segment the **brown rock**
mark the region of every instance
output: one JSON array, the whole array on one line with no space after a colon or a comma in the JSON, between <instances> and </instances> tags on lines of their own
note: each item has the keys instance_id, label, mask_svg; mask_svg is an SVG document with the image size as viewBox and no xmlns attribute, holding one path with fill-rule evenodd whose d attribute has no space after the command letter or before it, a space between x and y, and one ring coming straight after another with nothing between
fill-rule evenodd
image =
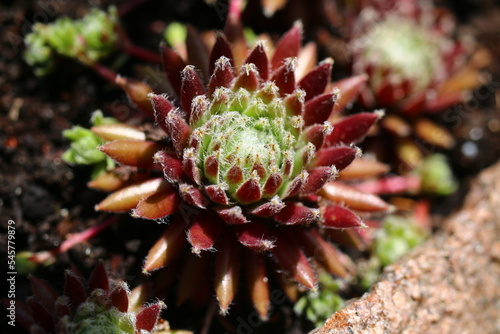
<instances>
[{"instance_id":1,"label":"brown rock","mask_svg":"<svg viewBox=\"0 0 500 334\"><path fill-rule=\"evenodd\" d=\"M381 281L374 286L372 290L356 301L334 314L316 333L320 334L347 333L427 333L454 333L500 333L500 162L498 164L484 171L473 184L462 209L445 221L443 229L401 261L386 268Z\"/></svg>"}]
</instances>

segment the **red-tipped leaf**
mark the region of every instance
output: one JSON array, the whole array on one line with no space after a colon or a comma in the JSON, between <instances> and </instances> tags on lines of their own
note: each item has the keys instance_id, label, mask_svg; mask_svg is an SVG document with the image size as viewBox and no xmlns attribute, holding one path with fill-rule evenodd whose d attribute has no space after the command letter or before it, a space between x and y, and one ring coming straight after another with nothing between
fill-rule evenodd
<instances>
[{"instance_id":1,"label":"red-tipped leaf","mask_svg":"<svg viewBox=\"0 0 500 334\"><path fill-rule=\"evenodd\" d=\"M139 218L157 220L168 216L176 212L180 203L181 203L177 190L171 185L166 185L156 192L140 201L133 212L133 216Z\"/></svg>"},{"instance_id":2,"label":"red-tipped leaf","mask_svg":"<svg viewBox=\"0 0 500 334\"><path fill-rule=\"evenodd\" d=\"M269 200L269 201L254 208L250 211L251 214L256 216L263 217L270 217L280 212L285 206L284 202L281 201L278 196L274 196L274 197Z\"/></svg>"},{"instance_id":3,"label":"red-tipped leaf","mask_svg":"<svg viewBox=\"0 0 500 334\"><path fill-rule=\"evenodd\" d=\"M179 184L179 193L184 202L197 207L201 209L204 209L208 203L208 200L200 190L200 189L190 184Z\"/></svg>"},{"instance_id":4,"label":"red-tipped leaf","mask_svg":"<svg viewBox=\"0 0 500 334\"><path fill-rule=\"evenodd\" d=\"M239 202L243 204L248 204L253 203L261 199L262 195L261 189L258 180L251 178L245 182L240 186L236 192L236 196Z\"/></svg>"},{"instance_id":5,"label":"red-tipped leaf","mask_svg":"<svg viewBox=\"0 0 500 334\"><path fill-rule=\"evenodd\" d=\"M185 223L182 217L178 216L174 220L167 228L163 234L150 250L146 258L143 270L145 272L149 272L163 267L171 263L177 256L185 246L187 242L185 235Z\"/></svg>"},{"instance_id":6,"label":"red-tipped leaf","mask_svg":"<svg viewBox=\"0 0 500 334\"><path fill-rule=\"evenodd\" d=\"M168 136L170 136L169 129L166 124L167 124L167 118L168 114L174 107L170 102L165 94L158 95L153 93L148 94L154 109L154 114L156 123L163 129Z\"/></svg>"},{"instance_id":7,"label":"red-tipped leaf","mask_svg":"<svg viewBox=\"0 0 500 334\"><path fill-rule=\"evenodd\" d=\"M309 172L309 176L307 181L304 187L301 192L302 194L306 195L310 194L314 194L327 182L331 180L336 177L337 173L337 169L330 167L318 167Z\"/></svg>"},{"instance_id":8,"label":"red-tipped leaf","mask_svg":"<svg viewBox=\"0 0 500 334\"><path fill-rule=\"evenodd\" d=\"M154 162L153 157L156 152L161 149L161 145L155 142L138 140L116 140L100 147L100 150L113 159L121 164L134 167L149 169L154 168Z\"/></svg>"},{"instance_id":9,"label":"red-tipped leaf","mask_svg":"<svg viewBox=\"0 0 500 334\"><path fill-rule=\"evenodd\" d=\"M377 196L362 192L352 187L338 182L334 181L326 183L324 187L320 190L319 194L323 197L335 203L343 203L350 208L355 210L371 212L383 212L391 210L391 206Z\"/></svg>"},{"instance_id":10,"label":"red-tipped leaf","mask_svg":"<svg viewBox=\"0 0 500 334\"><path fill-rule=\"evenodd\" d=\"M230 305L236 293L238 287L241 262L241 247L229 236L224 236L217 246L218 251L216 254L214 283L215 283L215 290L220 309L223 314L227 314Z\"/></svg>"},{"instance_id":11,"label":"red-tipped leaf","mask_svg":"<svg viewBox=\"0 0 500 334\"><path fill-rule=\"evenodd\" d=\"M154 178L156 179L151 179L138 184L134 184L130 186L121 189L111 194L98 204L96 205L95 209L99 211L121 212L125 212L135 208L142 199L156 192L166 181L162 178Z\"/></svg>"},{"instance_id":12,"label":"red-tipped leaf","mask_svg":"<svg viewBox=\"0 0 500 334\"><path fill-rule=\"evenodd\" d=\"M275 248L271 249L272 254L282 268L296 281L309 289L316 289L317 285L317 279L315 274L305 255L300 248L294 238L282 229L276 232L277 239Z\"/></svg>"}]
</instances>

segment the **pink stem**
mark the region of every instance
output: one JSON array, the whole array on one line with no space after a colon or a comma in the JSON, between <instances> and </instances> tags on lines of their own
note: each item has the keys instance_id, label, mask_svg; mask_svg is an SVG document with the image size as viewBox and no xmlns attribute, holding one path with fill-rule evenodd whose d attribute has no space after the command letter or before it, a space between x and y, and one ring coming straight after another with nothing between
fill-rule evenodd
<instances>
[{"instance_id":1,"label":"pink stem","mask_svg":"<svg viewBox=\"0 0 500 334\"><path fill-rule=\"evenodd\" d=\"M230 2L229 11L229 15L232 15L235 19L239 21L241 16L241 14L243 7L243 0L231 0Z\"/></svg>"},{"instance_id":2,"label":"pink stem","mask_svg":"<svg viewBox=\"0 0 500 334\"><path fill-rule=\"evenodd\" d=\"M48 251L38 252L40 253L34 253L32 257L29 258L31 262L40 264L49 260L57 255L62 254L66 252L77 244L82 243L98 235L107 228L111 225L117 221L118 216L112 216L103 222L95 226L93 226L83 231L78 233L70 234L68 239L62 242L59 246L52 249Z\"/></svg>"},{"instance_id":3,"label":"pink stem","mask_svg":"<svg viewBox=\"0 0 500 334\"><path fill-rule=\"evenodd\" d=\"M420 190L421 180L418 176L414 175L409 175L407 176L391 176L383 178L373 181L368 181L360 183L355 185L355 188L366 193L375 194L391 194L409 192L417 192Z\"/></svg>"}]
</instances>

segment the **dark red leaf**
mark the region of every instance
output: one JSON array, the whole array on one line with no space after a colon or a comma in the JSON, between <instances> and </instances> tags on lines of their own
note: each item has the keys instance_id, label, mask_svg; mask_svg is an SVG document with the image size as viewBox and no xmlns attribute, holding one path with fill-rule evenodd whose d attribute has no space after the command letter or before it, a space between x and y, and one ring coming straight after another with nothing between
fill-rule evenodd
<instances>
[{"instance_id":1,"label":"dark red leaf","mask_svg":"<svg viewBox=\"0 0 500 334\"><path fill-rule=\"evenodd\" d=\"M182 79L180 100L180 104L182 108L186 115L186 120L190 121L192 112L192 102L195 97L199 95L205 94L205 90L204 85L201 79L196 72L193 66L188 65L183 69L182 74Z\"/></svg>"},{"instance_id":2,"label":"dark red leaf","mask_svg":"<svg viewBox=\"0 0 500 334\"><path fill-rule=\"evenodd\" d=\"M237 225L236 224L235 229L239 242L245 246L253 250L258 252L268 250L274 247L274 241L267 231L267 227L265 222L252 222L247 224Z\"/></svg>"},{"instance_id":3,"label":"dark red leaf","mask_svg":"<svg viewBox=\"0 0 500 334\"><path fill-rule=\"evenodd\" d=\"M293 279L304 286L309 289L316 289L317 285L317 279L313 270L306 257L293 237L283 229L281 229L276 231L276 247L272 248L271 251L279 264Z\"/></svg>"},{"instance_id":4,"label":"dark red leaf","mask_svg":"<svg viewBox=\"0 0 500 334\"><path fill-rule=\"evenodd\" d=\"M379 118L383 116L383 112L378 112L370 113L364 112L362 113L358 113L347 117L335 124L332 132L326 137L324 146L328 147L340 144L342 143L347 145L360 142L365 137L370 129Z\"/></svg>"},{"instance_id":5,"label":"dark red leaf","mask_svg":"<svg viewBox=\"0 0 500 334\"><path fill-rule=\"evenodd\" d=\"M167 45L162 45L161 48L162 64L165 71L167 75L168 80L178 96L182 95L181 94L181 74L183 69L185 68L186 64L179 54L166 46Z\"/></svg>"},{"instance_id":6,"label":"dark red leaf","mask_svg":"<svg viewBox=\"0 0 500 334\"><path fill-rule=\"evenodd\" d=\"M340 205L334 204L333 205L329 205L324 208L323 216L324 220L323 225L324 227L341 229L345 228L360 227L365 226L361 219L355 214L350 210Z\"/></svg>"},{"instance_id":7,"label":"dark red leaf","mask_svg":"<svg viewBox=\"0 0 500 334\"><path fill-rule=\"evenodd\" d=\"M313 163L314 166L334 166L339 171L345 168L354 160L356 156L360 154L359 149L355 147L339 146L323 148L317 152L317 155Z\"/></svg>"},{"instance_id":8,"label":"dark red leaf","mask_svg":"<svg viewBox=\"0 0 500 334\"><path fill-rule=\"evenodd\" d=\"M274 54L271 61L271 66L273 70L275 70L282 66L285 59L292 57L297 57L300 49L302 37L302 24L298 21L288 32L284 34L277 44L275 50Z\"/></svg>"},{"instance_id":9,"label":"dark red leaf","mask_svg":"<svg viewBox=\"0 0 500 334\"><path fill-rule=\"evenodd\" d=\"M334 106L339 95L335 92L330 92L318 96L306 102L303 116L306 127L313 124L320 124L326 121L329 117L332 112Z\"/></svg>"},{"instance_id":10,"label":"dark red leaf","mask_svg":"<svg viewBox=\"0 0 500 334\"><path fill-rule=\"evenodd\" d=\"M256 202L262 198L262 194L258 180L251 178L245 182L240 186L236 192L236 197L240 203L244 204L248 204Z\"/></svg>"},{"instance_id":11,"label":"dark red leaf","mask_svg":"<svg viewBox=\"0 0 500 334\"><path fill-rule=\"evenodd\" d=\"M241 207L237 206L227 207L220 206L215 209L215 210L220 217L229 224L244 224L249 222L245 215L244 215L242 210Z\"/></svg>"},{"instance_id":12,"label":"dark red leaf","mask_svg":"<svg viewBox=\"0 0 500 334\"><path fill-rule=\"evenodd\" d=\"M53 287L46 282L33 276L30 280L31 289L37 301L50 313L52 313L54 309L56 301L59 296L59 294L55 291Z\"/></svg>"},{"instance_id":13,"label":"dark red leaf","mask_svg":"<svg viewBox=\"0 0 500 334\"><path fill-rule=\"evenodd\" d=\"M64 295L68 297L70 303L70 307L73 313L87 298L87 294L83 285L79 277L76 276L72 271L66 270L65 277Z\"/></svg>"},{"instance_id":14,"label":"dark red leaf","mask_svg":"<svg viewBox=\"0 0 500 334\"><path fill-rule=\"evenodd\" d=\"M264 42L257 42L255 47L248 56L245 61L246 65L251 63L255 65L260 76L263 81L267 81L269 77L269 61L266 54Z\"/></svg>"},{"instance_id":15,"label":"dark red leaf","mask_svg":"<svg viewBox=\"0 0 500 334\"><path fill-rule=\"evenodd\" d=\"M177 183L185 176L182 166L182 160L178 159L176 153L172 151L161 150L156 152L153 158L154 162L161 166L165 179L170 183Z\"/></svg>"},{"instance_id":16,"label":"dark red leaf","mask_svg":"<svg viewBox=\"0 0 500 334\"><path fill-rule=\"evenodd\" d=\"M154 109L154 114L156 123L163 129L168 136L170 136L169 130L166 124L168 114L174 107L170 102L165 94L159 95L153 93L148 94Z\"/></svg>"},{"instance_id":17,"label":"dark red leaf","mask_svg":"<svg viewBox=\"0 0 500 334\"><path fill-rule=\"evenodd\" d=\"M112 291L110 295L111 304L115 307L121 312L128 312L129 301L128 294L128 288L126 284L124 282L120 282Z\"/></svg>"},{"instance_id":18,"label":"dark red leaf","mask_svg":"<svg viewBox=\"0 0 500 334\"><path fill-rule=\"evenodd\" d=\"M151 332L156 324L157 320L164 305L161 301L158 303L150 306L144 309L137 314L136 319L136 331L140 332L142 330L146 331Z\"/></svg>"},{"instance_id":19,"label":"dark red leaf","mask_svg":"<svg viewBox=\"0 0 500 334\"><path fill-rule=\"evenodd\" d=\"M223 230L225 225L221 218L211 211L204 211L198 215L195 216L187 234L188 240L192 246L192 252L198 255L201 251L212 250L217 239Z\"/></svg>"},{"instance_id":20,"label":"dark red leaf","mask_svg":"<svg viewBox=\"0 0 500 334\"><path fill-rule=\"evenodd\" d=\"M270 80L273 81L279 89L279 93L283 98L287 94L291 94L295 89L295 75L296 59L292 58L287 58L284 64L274 72Z\"/></svg>"},{"instance_id":21,"label":"dark red leaf","mask_svg":"<svg viewBox=\"0 0 500 334\"><path fill-rule=\"evenodd\" d=\"M288 225L299 225L297 224L305 225L309 224L319 219L320 213L318 209L309 208L305 206L300 203L293 201L287 201L285 207L276 215L272 218L281 224Z\"/></svg>"},{"instance_id":22,"label":"dark red leaf","mask_svg":"<svg viewBox=\"0 0 500 334\"><path fill-rule=\"evenodd\" d=\"M321 64L311 71L303 78L299 81L298 86L306 92L305 100L308 101L324 92L330 80L333 61L330 57L325 60Z\"/></svg>"},{"instance_id":23,"label":"dark red leaf","mask_svg":"<svg viewBox=\"0 0 500 334\"><path fill-rule=\"evenodd\" d=\"M226 39L223 34L217 34L216 40L210 54L209 65L209 74L213 74L216 70L217 62L221 57L225 57L229 61L227 65L234 68L234 61L233 56L230 45Z\"/></svg>"},{"instance_id":24,"label":"dark red leaf","mask_svg":"<svg viewBox=\"0 0 500 334\"><path fill-rule=\"evenodd\" d=\"M109 281L108 276L106 270L102 261L99 261L95 268L93 270L88 280L88 285L90 294L93 290L97 289L101 289L104 290L107 294L109 291Z\"/></svg>"},{"instance_id":25,"label":"dark red leaf","mask_svg":"<svg viewBox=\"0 0 500 334\"><path fill-rule=\"evenodd\" d=\"M222 58L217 59L215 63L215 67L212 75L211 75L208 87L208 94L211 98L217 88L224 87L228 88L230 87L235 75L233 70L232 65L229 59L225 57L220 57Z\"/></svg>"}]
</instances>

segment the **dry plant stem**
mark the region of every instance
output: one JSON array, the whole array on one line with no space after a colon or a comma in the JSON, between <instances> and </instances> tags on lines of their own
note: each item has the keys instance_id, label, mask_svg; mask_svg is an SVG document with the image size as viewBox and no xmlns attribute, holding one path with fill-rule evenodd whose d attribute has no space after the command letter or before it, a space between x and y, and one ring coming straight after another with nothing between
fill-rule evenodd
<instances>
[{"instance_id":1,"label":"dry plant stem","mask_svg":"<svg viewBox=\"0 0 500 334\"><path fill-rule=\"evenodd\" d=\"M371 291L344 309L335 313L316 334L364 333L498 333L500 326L500 283L499 279L500 275L500 162L482 173L474 183L462 209L445 221L441 231L402 260L386 269L381 281L375 285Z\"/></svg>"}]
</instances>

